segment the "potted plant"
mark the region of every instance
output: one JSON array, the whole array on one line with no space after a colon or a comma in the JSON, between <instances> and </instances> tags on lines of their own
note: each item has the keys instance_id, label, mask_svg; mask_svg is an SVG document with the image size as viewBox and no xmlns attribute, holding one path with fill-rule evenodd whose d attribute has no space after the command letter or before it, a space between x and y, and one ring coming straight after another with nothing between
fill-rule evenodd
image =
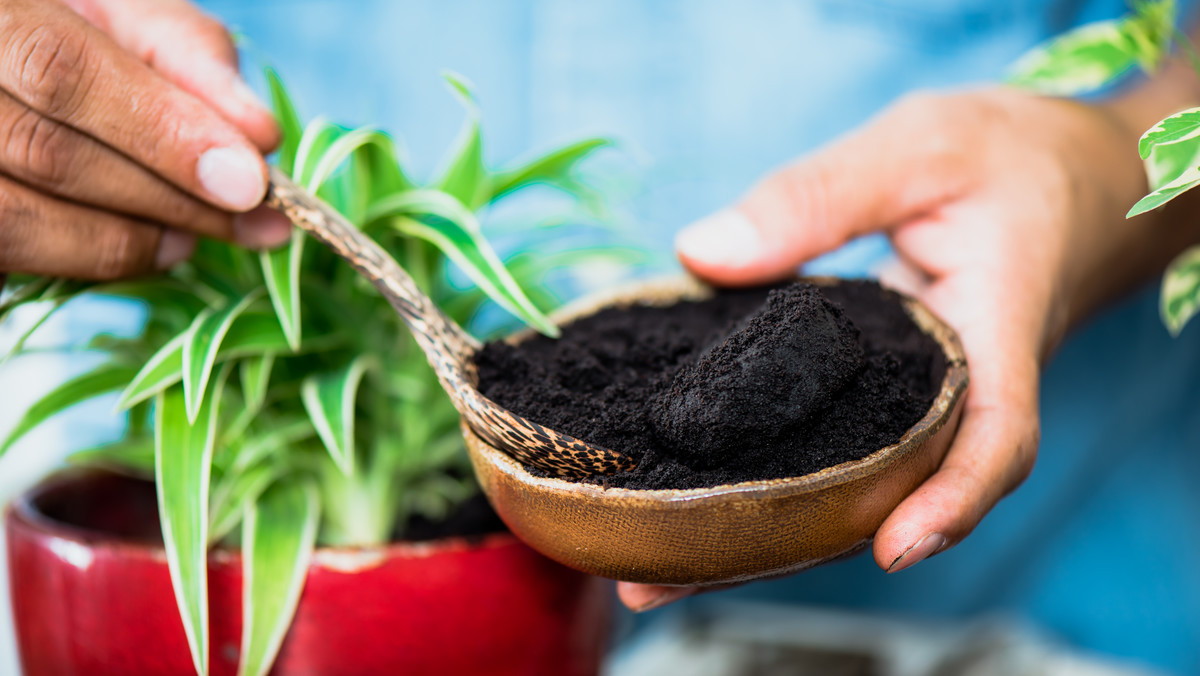
<instances>
[{"instance_id":1,"label":"potted plant","mask_svg":"<svg viewBox=\"0 0 1200 676\"><path fill-rule=\"evenodd\" d=\"M56 476L16 502L7 517L14 608L22 662L29 673L268 673L455 673L593 673L597 667L607 629L609 595L602 582L555 564L501 532L497 521L470 524L469 508L481 504L462 446L455 412L397 315L353 270L298 231L288 247L258 255L221 242L203 241L192 260L156 278L103 284L18 276L0 308L0 322L15 306L42 301L53 311L80 294L132 298L146 309L145 325L135 337L93 336L86 347L106 355L99 368L64 383L33 405L0 445L0 455L28 430L77 402L117 391L129 425L120 441L74 455L75 463L109 469ZM439 176L424 186L407 175L392 137L376 129L342 127L319 117L303 127L276 73L266 74L283 135L278 164L380 242L449 315L462 324L481 313L489 299L541 332L556 331L539 309L555 301L544 280L547 269L593 259L632 263L638 252L612 247L515 254L505 264L483 237L476 211L511 193L540 182L588 198L574 170L581 159L608 141L588 139L494 172L483 161L478 108L466 80L449 73L445 79L467 110L466 122ZM471 535L419 543L395 542L419 531L453 534L455 525ZM474 284L453 284L444 271L450 261Z\"/></svg>"},{"instance_id":2,"label":"potted plant","mask_svg":"<svg viewBox=\"0 0 1200 676\"><path fill-rule=\"evenodd\" d=\"M1112 84L1137 66L1149 75L1156 72L1176 45L1182 48L1194 70L1200 76L1200 56L1186 35L1176 28L1177 13L1174 0L1134 0L1131 13L1119 19L1090 23L1069 31L1030 51L1015 64L1009 83L1047 95L1070 96L1094 92ZM1139 141L1138 151L1144 161L1151 192L1133 206L1126 216L1131 217L1156 209L1200 184L1200 108L1191 108L1166 117L1144 133ZM1171 334L1177 336L1189 320L1200 311L1200 244L1182 251L1168 266L1161 281L1160 316Z\"/></svg>"}]
</instances>

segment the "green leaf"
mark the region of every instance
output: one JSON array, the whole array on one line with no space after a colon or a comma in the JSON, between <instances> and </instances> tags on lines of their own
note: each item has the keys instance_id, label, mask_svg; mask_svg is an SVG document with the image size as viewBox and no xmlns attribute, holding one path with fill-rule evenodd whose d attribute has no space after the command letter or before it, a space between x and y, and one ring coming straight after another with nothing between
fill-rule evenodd
<instances>
[{"instance_id":1,"label":"green leaf","mask_svg":"<svg viewBox=\"0 0 1200 676\"><path fill-rule=\"evenodd\" d=\"M391 218L392 226L404 234L420 238L433 243L495 301L507 310L547 335L556 337L559 333L557 328L533 303L512 277L488 242L480 235L478 222L474 215L444 193L432 190L412 190L381 199L368 211L368 220ZM431 216L421 220L399 216Z\"/></svg>"},{"instance_id":2,"label":"green leaf","mask_svg":"<svg viewBox=\"0 0 1200 676\"><path fill-rule=\"evenodd\" d=\"M117 410L124 410L154 395L178 381L182 378L182 358L183 344L187 336L186 331L173 338L159 349L146 363L124 390L116 406Z\"/></svg>"},{"instance_id":3,"label":"green leaf","mask_svg":"<svg viewBox=\"0 0 1200 676\"><path fill-rule=\"evenodd\" d=\"M228 331L215 360L219 363L230 359L286 350L289 345L276 320L271 316L254 312L247 312L236 319ZM183 343L187 336L187 331L171 339L150 359L123 392L117 406L117 410L123 410L145 400L182 379L183 365Z\"/></svg>"},{"instance_id":4,"label":"green leaf","mask_svg":"<svg viewBox=\"0 0 1200 676\"><path fill-rule=\"evenodd\" d=\"M210 526L209 539L210 545L217 543L232 531L242 519L246 508L258 499L261 494L282 475L284 470L281 463L262 463L246 469L228 472L215 486L210 500L209 515Z\"/></svg>"},{"instance_id":5,"label":"green leaf","mask_svg":"<svg viewBox=\"0 0 1200 676\"><path fill-rule=\"evenodd\" d=\"M117 390L130 381L136 372L132 368L110 363L65 382L49 392L30 407L0 444L0 458L4 455L10 447L32 429L57 413L99 395Z\"/></svg>"},{"instance_id":6,"label":"green leaf","mask_svg":"<svg viewBox=\"0 0 1200 676\"><path fill-rule=\"evenodd\" d=\"M287 339L287 345L294 351L299 349L301 341L300 272L305 238L303 231L297 230L293 233L290 243L276 250L260 252L260 258L266 287L281 328Z\"/></svg>"},{"instance_id":7,"label":"green leaf","mask_svg":"<svg viewBox=\"0 0 1200 676\"><path fill-rule=\"evenodd\" d=\"M15 288L0 306L0 322L4 321L13 309L30 302L36 302L57 281L53 278L47 277L39 277L31 280Z\"/></svg>"},{"instance_id":8,"label":"green leaf","mask_svg":"<svg viewBox=\"0 0 1200 676\"><path fill-rule=\"evenodd\" d=\"M152 438L144 436L132 436L113 443L73 452L67 459L73 464L87 466L100 466L117 471L125 471L139 476L153 477L155 470L155 446Z\"/></svg>"},{"instance_id":9,"label":"green leaf","mask_svg":"<svg viewBox=\"0 0 1200 676\"><path fill-rule=\"evenodd\" d=\"M1170 263L1163 277L1160 301L1160 314L1171 335L1177 337L1191 318L1200 312L1200 244L1186 250Z\"/></svg>"},{"instance_id":10,"label":"green leaf","mask_svg":"<svg viewBox=\"0 0 1200 676\"><path fill-rule=\"evenodd\" d=\"M275 357L275 353L266 353L260 356L243 360L240 365L240 376L246 408L254 412L260 409L266 397L271 373Z\"/></svg>"},{"instance_id":11,"label":"green leaf","mask_svg":"<svg viewBox=\"0 0 1200 676\"><path fill-rule=\"evenodd\" d=\"M558 149L520 166L498 172L493 178L491 199L495 199L534 183L542 182L554 184L569 178L571 171L577 163L589 154L598 149L612 144L611 140L603 138L588 138Z\"/></svg>"},{"instance_id":12,"label":"green leaf","mask_svg":"<svg viewBox=\"0 0 1200 676\"><path fill-rule=\"evenodd\" d=\"M1122 27L1131 45L1131 50L1139 64L1146 73L1153 73L1169 52L1176 14L1174 0L1145 0L1134 3L1134 13L1124 20Z\"/></svg>"},{"instance_id":13,"label":"green leaf","mask_svg":"<svg viewBox=\"0 0 1200 676\"><path fill-rule=\"evenodd\" d=\"M371 146L386 154L394 154L394 148L390 139L384 132L369 128L361 128L349 132L339 137L320 152L314 155L312 172L307 177L305 187L314 194L328 178L333 174L334 170L356 152Z\"/></svg>"},{"instance_id":14,"label":"green leaf","mask_svg":"<svg viewBox=\"0 0 1200 676\"><path fill-rule=\"evenodd\" d=\"M266 67L265 72L269 87L275 116L280 126L282 134L279 150L279 166L286 174L293 175L297 150L303 132L303 128L292 99L277 72L272 67Z\"/></svg>"},{"instance_id":15,"label":"green leaf","mask_svg":"<svg viewBox=\"0 0 1200 676\"><path fill-rule=\"evenodd\" d=\"M1154 190L1135 204L1127 214L1127 218L1133 217L1160 207L1175 198L1200 184L1200 169L1192 167L1186 170L1175 179Z\"/></svg>"},{"instance_id":16,"label":"green leaf","mask_svg":"<svg viewBox=\"0 0 1200 676\"><path fill-rule=\"evenodd\" d=\"M1179 179L1190 169L1200 167L1200 108L1195 108L1165 118L1144 134L1139 141L1139 153L1145 161L1147 175L1152 190L1158 190Z\"/></svg>"},{"instance_id":17,"label":"green leaf","mask_svg":"<svg viewBox=\"0 0 1200 676\"><path fill-rule=\"evenodd\" d=\"M239 301L215 312L205 311L197 315L186 335L182 348L183 386L189 421L194 423L222 343L232 324L262 293L261 287L249 293Z\"/></svg>"},{"instance_id":18,"label":"green leaf","mask_svg":"<svg viewBox=\"0 0 1200 676\"><path fill-rule=\"evenodd\" d=\"M444 71L443 76L466 110L467 116L453 147L448 164L436 186L473 210L485 203L490 193L490 179L483 161L478 107L470 82L460 75L451 71Z\"/></svg>"},{"instance_id":19,"label":"green leaf","mask_svg":"<svg viewBox=\"0 0 1200 676\"><path fill-rule=\"evenodd\" d=\"M1147 177L1151 190L1157 190L1178 179L1190 169L1200 167L1200 138L1182 142L1155 146L1151 149L1149 157L1144 161Z\"/></svg>"},{"instance_id":20,"label":"green leaf","mask_svg":"<svg viewBox=\"0 0 1200 676\"><path fill-rule=\"evenodd\" d=\"M165 550L173 587L197 674L207 674L209 648L207 576L208 513L211 463L220 398L230 367L224 367L205 398L196 425L189 424L183 392L178 387L159 393L156 400L155 461L157 495Z\"/></svg>"},{"instance_id":21,"label":"green leaf","mask_svg":"<svg viewBox=\"0 0 1200 676\"><path fill-rule=\"evenodd\" d=\"M308 482L299 484L278 484L270 489L254 504L246 510L243 532L243 630L239 676L264 676L269 671L293 617L298 603L315 543L320 506L317 490Z\"/></svg>"},{"instance_id":22,"label":"green leaf","mask_svg":"<svg viewBox=\"0 0 1200 676\"><path fill-rule=\"evenodd\" d=\"M1149 157L1152 149L1169 144L1175 144L1194 139L1200 137L1200 108L1192 108L1180 112L1163 119L1143 134L1139 141L1139 154L1144 159Z\"/></svg>"},{"instance_id":23,"label":"green leaf","mask_svg":"<svg viewBox=\"0 0 1200 676\"><path fill-rule=\"evenodd\" d=\"M320 116L307 123L298 146L293 178L298 185L304 186L308 185L320 159L328 149L337 139L346 134L349 130L332 122L324 116Z\"/></svg>"},{"instance_id":24,"label":"green leaf","mask_svg":"<svg viewBox=\"0 0 1200 676\"><path fill-rule=\"evenodd\" d=\"M343 369L331 373L308 376L303 382L301 391L302 401L317 432L333 460L345 475L353 474L355 456L354 441L355 406L358 386L369 365L371 357L364 355L356 359Z\"/></svg>"},{"instance_id":25,"label":"green leaf","mask_svg":"<svg viewBox=\"0 0 1200 676\"><path fill-rule=\"evenodd\" d=\"M293 234L291 242L285 247L261 254L263 274L274 309L292 350L298 351L301 341L300 271L306 239L302 230L297 229ZM293 179L300 185L306 185L313 174L321 157L337 139L346 134L346 130L329 122L326 118L319 117L309 123L305 128L298 144L292 174Z\"/></svg>"},{"instance_id":26,"label":"green leaf","mask_svg":"<svg viewBox=\"0 0 1200 676\"><path fill-rule=\"evenodd\" d=\"M1009 78L1010 84L1049 95L1074 95L1095 90L1114 80L1136 63L1135 45L1126 34L1124 21L1114 20L1091 23L1069 31L1030 51L1015 64Z\"/></svg>"},{"instance_id":27,"label":"green leaf","mask_svg":"<svg viewBox=\"0 0 1200 676\"><path fill-rule=\"evenodd\" d=\"M267 433L245 439L229 471L242 472L262 459L288 446L300 443L314 436L316 432L309 418L299 418L294 420L276 422Z\"/></svg>"}]
</instances>

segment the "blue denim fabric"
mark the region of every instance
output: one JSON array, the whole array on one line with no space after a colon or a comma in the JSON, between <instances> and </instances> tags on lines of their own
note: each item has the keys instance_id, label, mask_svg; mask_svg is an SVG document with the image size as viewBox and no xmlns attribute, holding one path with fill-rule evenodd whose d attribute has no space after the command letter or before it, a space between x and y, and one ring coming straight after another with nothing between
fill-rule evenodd
<instances>
[{"instance_id":1,"label":"blue denim fabric","mask_svg":"<svg viewBox=\"0 0 1200 676\"><path fill-rule=\"evenodd\" d=\"M730 201L764 172L855 126L905 91L995 79L1028 46L1072 25L1125 12L1121 0L775 0L728 2L701 0L573 2L558 1L208 0L206 7L242 31L285 75L307 116L322 112L347 123L378 124L405 137L417 175L427 175L460 124L461 113L436 76L440 68L456 69L475 81L484 108L488 157L493 163L585 133L614 134L641 165L643 189L632 196L632 214L664 251L677 227ZM1039 465L1028 482L999 506L964 544L897 576L884 576L867 556L728 594L953 617L996 610L1020 614L1079 646L1135 658L1174 672L1200 672L1200 541L1196 534L1200 503L1200 326L1172 341L1156 318L1156 289L1148 288L1083 328L1069 340L1047 369L1042 392L1043 436ZM875 239L821 262L821 270L858 274L887 248Z\"/></svg>"}]
</instances>

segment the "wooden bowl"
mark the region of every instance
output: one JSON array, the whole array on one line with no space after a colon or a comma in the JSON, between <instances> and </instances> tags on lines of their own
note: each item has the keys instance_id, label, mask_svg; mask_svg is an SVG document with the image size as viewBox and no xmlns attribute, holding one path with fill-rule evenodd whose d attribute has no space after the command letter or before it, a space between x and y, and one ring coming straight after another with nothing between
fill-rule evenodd
<instances>
[{"instance_id":1,"label":"wooden bowl","mask_svg":"<svg viewBox=\"0 0 1200 676\"><path fill-rule=\"evenodd\" d=\"M927 414L896 443L859 460L843 463L805 476L681 490L632 490L532 476L518 461L482 441L464 424L463 432L476 475L496 511L516 536L548 557L582 571L617 580L665 585L716 585L787 574L849 555L867 547L886 516L939 466L957 427L969 378L965 357L956 333L915 299L902 295L905 308L917 325L940 344L947 358L947 370L938 395ZM570 305L554 317L560 325L607 307L637 304L665 305L712 295L712 289L690 278L675 278L635 285ZM839 283L833 278L810 278L812 282L825 285ZM510 339L517 343L528 334L519 334Z\"/></svg>"}]
</instances>

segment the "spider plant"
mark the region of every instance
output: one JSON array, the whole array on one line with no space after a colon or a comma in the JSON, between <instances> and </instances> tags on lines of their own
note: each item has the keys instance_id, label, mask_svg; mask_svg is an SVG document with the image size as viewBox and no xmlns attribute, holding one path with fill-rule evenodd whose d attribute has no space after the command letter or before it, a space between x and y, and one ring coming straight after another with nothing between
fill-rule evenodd
<instances>
[{"instance_id":1,"label":"spider plant","mask_svg":"<svg viewBox=\"0 0 1200 676\"><path fill-rule=\"evenodd\" d=\"M157 485L160 521L176 599L197 673L206 674L209 651L206 573L206 550L220 543L242 546L246 580L240 674L268 672L295 610L312 550L319 545L368 545L388 542L414 514L436 520L477 490L462 449L455 411L396 313L350 267L298 231L286 247L259 255L217 241L204 241L189 262L155 278L99 284L18 275L0 309L0 322L16 306L40 302L47 316L79 294L111 296L138 301L146 310L145 324L135 337L95 336L85 346L107 355L102 366L62 384L33 405L0 445L0 455L25 433L59 411L92 397L119 392L118 410L129 412L127 429L119 441L75 454L74 459L154 477ZM517 252L506 265L483 236L478 210L532 184L547 184L590 199L575 170L580 160L609 141L591 138L553 150L530 161L494 170L484 163L477 103L466 80L450 72L444 77L468 113L464 124L435 181L419 183L406 173L394 139L379 129L343 127L320 117L303 126L279 77L268 69L267 78L283 138L277 164L376 239L453 319L468 326L490 300L544 334L557 331L540 310L557 302L544 280L549 268L600 259L629 265L640 257L636 249L594 247L537 254ZM459 289L446 274L451 262L473 283Z\"/></svg>"},{"instance_id":2,"label":"spider plant","mask_svg":"<svg viewBox=\"0 0 1200 676\"><path fill-rule=\"evenodd\" d=\"M1065 96L1090 93L1110 85L1135 68L1152 75L1162 66L1174 46L1182 49L1193 69L1200 77L1200 56L1186 35L1176 27L1177 11L1174 0L1134 0L1131 13L1121 18L1087 24L1070 31L1030 51L1015 64L1010 80L1011 84L1045 94ZM1160 207L1182 194L1200 185L1200 108L1190 108L1167 117L1145 132L1139 141L1138 151L1144 161L1151 192L1132 206L1126 217L1132 217ZM1200 312L1200 244L1184 250L1168 266L1161 281L1160 314L1165 325L1173 336L1178 336L1190 319Z\"/></svg>"}]
</instances>

